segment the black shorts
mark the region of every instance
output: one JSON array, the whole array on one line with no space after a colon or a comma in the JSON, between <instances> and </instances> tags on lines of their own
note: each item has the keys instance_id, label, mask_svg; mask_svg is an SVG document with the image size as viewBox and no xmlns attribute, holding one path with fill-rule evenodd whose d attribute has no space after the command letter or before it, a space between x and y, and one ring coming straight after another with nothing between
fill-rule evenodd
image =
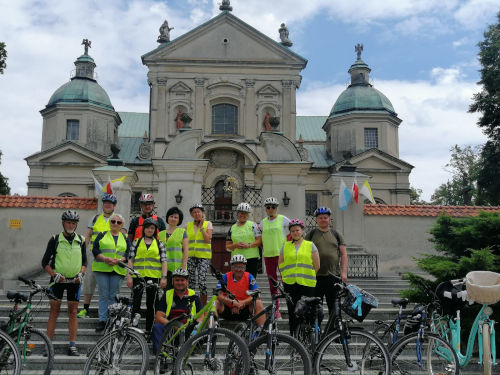
<instances>
[{"instance_id":1,"label":"black shorts","mask_svg":"<svg viewBox=\"0 0 500 375\"><path fill-rule=\"evenodd\" d=\"M243 321L248 320L251 315L250 314L249 308L248 306L241 310L239 314L233 314L231 308L227 306L224 306L224 311L219 316L219 317L225 319L223 320L239 321Z\"/></svg>"},{"instance_id":2,"label":"black shorts","mask_svg":"<svg viewBox=\"0 0 500 375\"><path fill-rule=\"evenodd\" d=\"M81 284L69 283L55 283L50 289L53 294L60 300L63 300L64 291L67 290L67 301L74 301L79 302L80 298L80 288Z\"/></svg>"}]
</instances>

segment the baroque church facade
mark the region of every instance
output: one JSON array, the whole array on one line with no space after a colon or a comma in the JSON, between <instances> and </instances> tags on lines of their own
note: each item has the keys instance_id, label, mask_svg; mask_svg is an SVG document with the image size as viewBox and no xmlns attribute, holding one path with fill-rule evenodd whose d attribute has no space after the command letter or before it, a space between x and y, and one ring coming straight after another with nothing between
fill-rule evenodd
<instances>
[{"instance_id":1,"label":"baroque church facade","mask_svg":"<svg viewBox=\"0 0 500 375\"><path fill-rule=\"evenodd\" d=\"M207 217L215 223L215 233L221 236L236 219L234 208L240 201L248 201L254 208L253 220L260 220L264 213L261 206L266 197L273 196L281 200L280 212L288 216L311 220L311 213L319 205L338 207L338 191L341 178L350 185L355 175L359 185L368 177L376 202L391 204L409 204L409 175L413 167L399 158L398 128L401 122L388 98L370 84L370 68L361 58L362 45L357 46L357 59L349 69L351 83L334 102L331 113L320 116L301 116L296 114L296 93L301 83L301 73L308 61L293 51L284 24L280 29L281 43L273 40L238 18L228 9L222 9L221 14L170 42L168 24L160 29L159 46L141 57L148 70L147 78L150 88L150 113L117 112L105 90L95 80L95 63L88 51L89 42L84 39L85 53L75 61L75 73L71 80L56 90L41 113L43 119L42 150L26 158L29 168L28 195L94 197L93 170L106 167L111 143L120 146L118 157L124 162L121 168L135 172L131 187L132 214L140 193L152 193L156 198L158 215L163 216L169 207L176 205L186 212L192 202L201 201L206 207ZM336 215L344 214L336 208Z\"/></svg>"}]
</instances>

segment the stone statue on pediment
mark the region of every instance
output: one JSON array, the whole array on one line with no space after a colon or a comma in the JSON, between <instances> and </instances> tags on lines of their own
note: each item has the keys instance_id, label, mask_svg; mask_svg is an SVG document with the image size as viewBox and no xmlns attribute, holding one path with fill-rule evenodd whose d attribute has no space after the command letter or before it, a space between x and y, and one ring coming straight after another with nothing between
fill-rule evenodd
<instances>
[{"instance_id":1,"label":"stone statue on pediment","mask_svg":"<svg viewBox=\"0 0 500 375\"><path fill-rule=\"evenodd\" d=\"M157 42L160 43L165 43L170 42L170 31L174 29L173 27L171 28L170 28L167 20L165 20L159 29L160 34L158 37Z\"/></svg>"},{"instance_id":2,"label":"stone statue on pediment","mask_svg":"<svg viewBox=\"0 0 500 375\"><path fill-rule=\"evenodd\" d=\"M287 47L289 47L293 45L293 44L289 38L289 31L287 27L286 28L285 23L282 23L280 29L279 27L279 31L281 42L281 44Z\"/></svg>"}]
</instances>

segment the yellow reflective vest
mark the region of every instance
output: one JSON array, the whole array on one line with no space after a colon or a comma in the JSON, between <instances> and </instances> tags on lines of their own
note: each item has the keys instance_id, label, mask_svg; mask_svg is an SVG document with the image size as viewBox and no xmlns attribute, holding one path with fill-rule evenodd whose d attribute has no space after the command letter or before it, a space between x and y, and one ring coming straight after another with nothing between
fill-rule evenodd
<instances>
[{"instance_id":1,"label":"yellow reflective vest","mask_svg":"<svg viewBox=\"0 0 500 375\"><path fill-rule=\"evenodd\" d=\"M174 289L170 289L165 293L166 299L167 310L165 313L167 319L168 319L171 309L173 302L174 293ZM193 300L193 302L191 310L191 315L193 316L197 313L196 308L196 304ZM191 296L195 294L194 290L188 288L188 296Z\"/></svg>"},{"instance_id":2,"label":"yellow reflective vest","mask_svg":"<svg viewBox=\"0 0 500 375\"><path fill-rule=\"evenodd\" d=\"M233 244L238 242L251 243L255 242L255 238L253 230L253 221L247 220L244 225L240 226L236 223L231 227L231 240ZM235 248L231 253L232 256L239 254L243 255L247 259L260 258L259 251L258 247L252 247L254 248L242 249Z\"/></svg>"},{"instance_id":3,"label":"yellow reflective vest","mask_svg":"<svg viewBox=\"0 0 500 375\"><path fill-rule=\"evenodd\" d=\"M160 259L160 255L159 251L158 240L154 238L148 249L142 237L137 240L138 245L136 248L136 255L134 261L134 269L137 270L142 277L161 278L162 276L162 265Z\"/></svg>"},{"instance_id":4,"label":"yellow reflective vest","mask_svg":"<svg viewBox=\"0 0 500 375\"><path fill-rule=\"evenodd\" d=\"M93 245L96 238L99 233L109 231L110 229L109 217L107 218L102 214L97 216L97 218L92 227L92 233L89 245L89 250L92 251Z\"/></svg>"},{"instance_id":5,"label":"yellow reflective vest","mask_svg":"<svg viewBox=\"0 0 500 375\"><path fill-rule=\"evenodd\" d=\"M110 231L107 231L99 242L99 248L101 251L103 256L116 259L120 259L124 257L126 253L127 247L126 237L119 231L118 238L116 245L114 239ZM126 275L126 269L119 266L111 266L107 264L102 260L94 259L92 263L92 271L97 272L115 272L121 275Z\"/></svg>"},{"instance_id":6,"label":"yellow reflective vest","mask_svg":"<svg viewBox=\"0 0 500 375\"><path fill-rule=\"evenodd\" d=\"M159 232L159 240L165 244L167 257L167 265L168 271L172 272L177 269L182 267L183 253L183 249L182 245L185 229L181 228L176 228L167 240L166 235L166 230Z\"/></svg>"},{"instance_id":7,"label":"yellow reflective vest","mask_svg":"<svg viewBox=\"0 0 500 375\"><path fill-rule=\"evenodd\" d=\"M313 265L312 254L312 241L303 240L297 252L294 244L290 241L285 243L283 252L284 260L279 266L283 282L287 284L297 284L309 287L316 287L316 273Z\"/></svg>"},{"instance_id":8,"label":"yellow reflective vest","mask_svg":"<svg viewBox=\"0 0 500 375\"><path fill-rule=\"evenodd\" d=\"M193 222L189 222L186 228L186 232L188 237L189 245L189 257L202 258L206 258L211 259L212 257L211 243L206 243L204 239L200 229L195 234ZM205 232L208 226L208 221L204 221L203 226Z\"/></svg>"}]
</instances>

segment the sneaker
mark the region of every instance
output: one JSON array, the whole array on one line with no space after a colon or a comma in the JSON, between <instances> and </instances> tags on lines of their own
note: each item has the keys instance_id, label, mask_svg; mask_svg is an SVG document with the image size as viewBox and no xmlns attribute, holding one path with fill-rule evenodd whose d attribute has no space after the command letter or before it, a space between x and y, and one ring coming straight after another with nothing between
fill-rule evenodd
<instances>
[{"instance_id":1,"label":"sneaker","mask_svg":"<svg viewBox=\"0 0 500 375\"><path fill-rule=\"evenodd\" d=\"M95 332L99 333L100 332L104 331L104 330L106 326L106 322L102 321L99 321L97 324L96 329L95 327Z\"/></svg>"},{"instance_id":2,"label":"sneaker","mask_svg":"<svg viewBox=\"0 0 500 375\"><path fill-rule=\"evenodd\" d=\"M77 315L78 318L86 318L90 317L88 315L88 311L86 309L82 309Z\"/></svg>"},{"instance_id":3,"label":"sneaker","mask_svg":"<svg viewBox=\"0 0 500 375\"><path fill-rule=\"evenodd\" d=\"M77 346L69 346L68 348L67 355L70 356L78 356L80 355L76 347Z\"/></svg>"},{"instance_id":4,"label":"sneaker","mask_svg":"<svg viewBox=\"0 0 500 375\"><path fill-rule=\"evenodd\" d=\"M277 320L281 320L282 318L282 316L279 310L277 310L275 314L275 319Z\"/></svg>"}]
</instances>

